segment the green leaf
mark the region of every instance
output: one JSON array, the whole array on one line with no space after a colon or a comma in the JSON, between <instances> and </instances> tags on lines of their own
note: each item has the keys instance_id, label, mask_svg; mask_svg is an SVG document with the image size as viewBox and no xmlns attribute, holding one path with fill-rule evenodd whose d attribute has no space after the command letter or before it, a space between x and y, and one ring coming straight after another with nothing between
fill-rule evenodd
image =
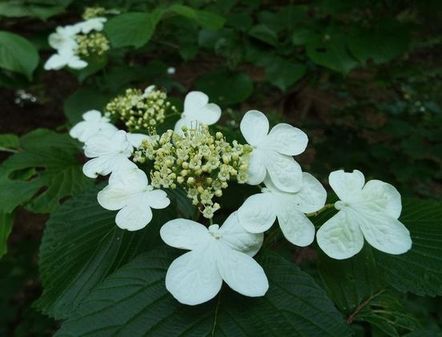
<instances>
[{"instance_id":1,"label":"green leaf","mask_svg":"<svg viewBox=\"0 0 442 337\"><path fill-rule=\"evenodd\" d=\"M335 71L345 74L357 66L358 64L354 58L348 53L345 36L343 34L336 32L337 33L331 32L307 44L306 47L307 56L315 63Z\"/></svg>"},{"instance_id":2,"label":"green leaf","mask_svg":"<svg viewBox=\"0 0 442 337\"><path fill-rule=\"evenodd\" d=\"M12 229L13 218L11 214L0 212L0 258L7 253L7 241Z\"/></svg>"},{"instance_id":3,"label":"green leaf","mask_svg":"<svg viewBox=\"0 0 442 337\"><path fill-rule=\"evenodd\" d=\"M78 122L82 119L82 114L90 110L96 109L102 111L107 102L111 98L99 92L94 88L84 87L79 89L66 99L64 103L64 112L70 123L74 124Z\"/></svg>"},{"instance_id":4,"label":"green leaf","mask_svg":"<svg viewBox=\"0 0 442 337\"><path fill-rule=\"evenodd\" d=\"M61 200L68 196L78 193L92 182L82 174L81 165L77 158L79 153L76 142L67 135L54 132L49 130L38 129L27 134L20 139L21 151L9 157L0 167L0 208L0 212L10 213L18 206L28 202L27 207L37 213L47 213L57 208Z\"/></svg>"},{"instance_id":5,"label":"green leaf","mask_svg":"<svg viewBox=\"0 0 442 337\"><path fill-rule=\"evenodd\" d=\"M0 151L2 151L2 149L14 149L12 150L19 148L20 143L19 138L17 135L13 134L0 134Z\"/></svg>"},{"instance_id":6,"label":"green leaf","mask_svg":"<svg viewBox=\"0 0 442 337\"><path fill-rule=\"evenodd\" d=\"M0 67L7 70L20 73L26 76L28 80L32 80L33 71L36 69L39 61L39 56L35 47L26 39L18 35L3 31L0 31Z\"/></svg>"},{"instance_id":7,"label":"green leaf","mask_svg":"<svg viewBox=\"0 0 442 337\"><path fill-rule=\"evenodd\" d=\"M299 80L305 75L306 71L306 66L302 64L296 64L281 58L275 57L266 67L266 76L268 81L279 88L284 91L295 83Z\"/></svg>"},{"instance_id":8,"label":"green leaf","mask_svg":"<svg viewBox=\"0 0 442 337\"><path fill-rule=\"evenodd\" d=\"M269 277L270 288L265 297L252 299L242 296L225 288L217 298L208 303L197 306L185 306L176 302L165 288L164 279L168 266L175 255L168 250L160 249L144 254L114 273L92 291L68 320L64 322L56 337L147 336L163 337L186 336L198 337L207 336L228 336L261 337L276 336L299 337L303 336L346 337L351 335L350 330L321 288L315 284L314 280L292 263L273 253L266 254L259 260Z\"/></svg>"},{"instance_id":9,"label":"green leaf","mask_svg":"<svg viewBox=\"0 0 442 337\"><path fill-rule=\"evenodd\" d=\"M67 5L73 1L67 0L62 0L58 1L56 0L36 1L12 0L0 3L0 16L11 17L36 17L45 20L50 17L60 13L64 11Z\"/></svg>"},{"instance_id":10,"label":"green leaf","mask_svg":"<svg viewBox=\"0 0 442 337\"><path fill-rule=\"evenodd\" d=\"M169 7L168 11L185 17L194 21L202 27L208 29L217 30L223 27L225 22L225 18L215 13L203 10L200 10L192 8L191 7L179 4L176 4Z\"/></svg>"},{"instance_id":11,"label":"green leaf","mask_svg":"<svg viewBox=\"0 0 442 337\"><path fill-rule=\"evenodd\" d=\"M154 217L150 224L143 230L132 232L119 229L115 224L115 213L104 209L97 203L97 194L100 188L94 187L68 201L54 212L47 223L40 248L39 265L44 291L35 306L46 314L58 319L67 318L83 299L87 297L91 289L102 281L107 275L142 251L150 249L155 242L159 240L159 227L172 217L176 212L173 207L163 210L154 210Z\"/></svg>"},{"instance_id":12,"label":"green leaf","mask_svg":"<svg viewBox=\"0 0 442 337\"><path fill-rule=\"evenodd\" d=\"M124 13L109 20L105 25L104 31L110 40L112 47L116 48L132 46L136 48L139 48L144 45L149 41L153 34L159 21L160 21L164 13L164 9L156 9L150 13L134 12Z\"/></svg>"},{"instance_id":13,"label":"green leaf","mask_svg":"<svg viewBox=\"0 0 442 337\"><path fill-rule=\"evenodd\" d=\"M297 46L302 46L312 42L315 42L318 38L318 33L315 31L309 28L301 28L303 27L295 29L295 30L292 36L292 43Z\"/></svg>"},{"instance_id":14,"label":"green leaf","mask_svg":"<svg viewBox=\"0 0 442 337\"><path fill-rule=\"evenodd\" d=\"M216 102L220 104L226 105L239 103L247 99L253 93L253 83L248 75L241 73L234 73L224 70L220 70L215 72L206 74L199 78L196 83L197 89L203 91Z\"/></svg>"},{"instance_id":15,"label":"green leaf","mask_svg":"<svg viewBox=\"0 0 442 337\"><path fill-rule=\"evenodd\" d=\"M380 252L376 252L375 256L379 266L383 269L387 281L394 287L400 291L413 293L422 296L438 296L442 295L442 224L440 220L442 217L442 202L412 199L404 201L403 206L403 210L400 220L410 231L413 243L412 249L405 254L399 255L391 255Z\"/></svg>"},{"instance_id":16,"label":"green leaf","mask_svg":"<svg viewBox=\"0 0 442 337\"><path fill-rule=\"evenodd\" d=\"M249 34L253 37L270 45L275 46L278 44L278 37L276 32L272 30L267 26L263 24L260 24L255 26L250 29Z\"/></svg>"},{"instance_id":17,"label":"green leaf","mask_svg":"<svg viewBox=\"0 0 442 337\"><path fill-rule=\"evenodd\" d=\"M364 63L371 59L377 64L387 62L404 53L408 49L409 39L408 32L403 26L396 23L387 21L369 30L361 30L349 38L348 45L350 51L359 61Z\"/></svg>"},{"instance_id":18,"label":"green leaf","mask_svg":"<svg viewBox=\"0 0 442 337\"><path fill-rule=\"evenodd\" d=\"M431 327L429 328L423 328L417 329L414 331L410 333L403 336L404 337L442 337L442 330L439 328L435 327Z\"/></svg>"}]
</instances>

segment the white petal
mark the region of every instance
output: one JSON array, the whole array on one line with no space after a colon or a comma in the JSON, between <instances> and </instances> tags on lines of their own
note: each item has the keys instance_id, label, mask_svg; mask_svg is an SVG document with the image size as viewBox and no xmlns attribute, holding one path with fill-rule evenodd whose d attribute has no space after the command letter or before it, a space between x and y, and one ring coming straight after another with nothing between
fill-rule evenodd
<instances>
[{"instance_id":1,"label":"white petal","mask_svg":"<svg viewBox=\"0 0 442 337\"><path fill-rule=\"evenodd\" d=\"M249 110L244 116L241 121L240 125L240 129L247 143L253 146L257 146L263 142L268 133L269 129L269 123L267 118L262 112L255 110Z\"/></svg>"},{"instance_id":2,"label":"white petal","mask_svg":"<svg viewBox=\"0 0 442 337\"><path fill-rule=\"evenodd\" d=\"M236 250L244 253L248 255L253 256L258 252L262 245L264 237L265 236L261 233L256 234L248 232L240 225L238 217L238 212L234 212L227 218L223 225L219 230L219 232L221 235L220 241L232 248Z\"/></svg>"},{"instance_id":3,"label":"white petal","mask_svg":"<svg viewBox=\"0 0 442 337\"><path fill-rule=\"evenodd\" d=\"M272 182L279 190L286 192L290 192L294 193L300 190L302 186L302 171L300 165L291 157L283 155L270 151L266 151L265 158L265 166Z\"/></svg>"},{"instance_id":4,"label":"white petal","mask_svg":"<svg viewBox=\"0 0 442 337\"><path fill-rule=\"evenodd\" d=\"M291 156L300 154L305 151L308 142L308 138L306 134L301 130L290 125L285 123L281 123L272 128L272 129L265 139L265 142L261 146L265 148L282 154Z\"/></svg>"},{"instance_id":5,"label":"white petal","mask_svg":"<svg viewBox=\"0 0 442 337\"><path fill-rule=\"evenodd\" d=\"M402 223L393 217L379 213L371 212L362 212L358 212L357 220L366 240L367 240L370 245L379 250L391 254L402 254L411 249L412 243L409 231Z\"/></svg>"},{"instance_id":6,"label":"white petal","mask_svg":"<svg viewBox=\"0 0 442 337\"><path fill-rule=\"evenodd\" d=\"M207 104L209 100L208 96L202 92L198 91L192 91L187 94L185 98L184 105L184 113L190 117L193 117L193 112L196 111Z\"/></svg>"},{"instance_id":7,"label":"white petal","mask_svg":"<svg viewBox=\"0 0 442 337\"><path fill-rule=\"evenodd\" d=\"M99 204L104 208L108 210L119 210L127 205L128 197L126 189L114 188L108 185L102 190L98 193L97 198Z\"/></svg>"},{"instance_id":8,"label":"white petal","mask_svg":"<svg viewBox=\"0 0 442 337\"><path fill-rule=\"evenodd\" d=\"M183 132L182 128L185 126L189 127L189 129L192 125L191 126L191 122L189 119L182 117L184 118L180 118L176 123L174 129L175 133L176 133L182 136Z\"/></svg>"},{"instance_id":9,"label":"white petal","mask_svg":"<svg viewBox=\"0 0 442 337\"><path fill-rule=\"evenodd\" d=\"M248 231L252 233L262 233L268 230L272 226L276 219L276 209L277 207L273 193L269 192L264 192L253 195L246 199L242 206L238 210L238 218L241 225Z\"/></svg>"},{"instance_id":10,"label":"white petal","mask_svg":"<svg viewBox=\"0 0 442 337\"><path fill-rule=\"evenodd\" d=\"M67 65L67 61L65 58L58 54L54 54L47 60L44 66L44 69L47 70L58 70L62 68Z\"/></svg>"},{"instance_id":11,"label":"white petal","mask_svg":"<svg viewBox=\"0 0 442 337\"><path fill-rule=\"evenodd\" d=\"M207 251L191 251L175 259L170 266L167 272L165 281L167 290L182 304L193 305L201 304L210 300L220 291L222 284L222 279L219 273L212 250L208 249Z\"/></svg>"},{"instance_id":12,"label":"white petal","mask_svg":"<svg viewBox=\"0 0 442 337\"><path fill-rule=\"evenodd\" d=\"M68 67L72 68L73 69L82 69L86 67L87 67L88 63L86 61L82 60L76 56L74 56L68 60Z\"/></svg>"},{"instance_id":13,"label":"white petal","mask_svg":"<svg viewBox=\"0 0 442 337\"><path fill-rule=\"evenodd\" d=\"M82 118L86 121L91 121L98 122L103 118L101 112L97 110L92 110L85 112L82 116Z\"/></svg>"},{"instance_id":14,"label":"white petal","mask_svg":"<svg viewBox=\"0 0 442 337\"><path fill-rule=\"evenodd\" d=\"M255 297L264 296L267 291L269 286L267 278L263 269L253 258L243 253L233 250L228 247L224 247L219 250L219 254L217 257L217 263L219 272L223 280L228 284L230 288L243 295L251 297Z\"/></svg>"},{"instance_id":15,"label":"white petal","mask_svg":"<svg viewBox=\"0 0 442 337\"><path fill-rule=\"evenodd\" d=\"M371 210L385 213L392 217L396 219L400 216L402 208L401 197L399 193L395 187L387 183L377 180L370 180L364 185L362 192L362 197L364 201Z\"/></svg>"},{"instance_id":16,"label":"white petal","mask_svg":"<svg viewBox=\"0 0 442 337\"><path fill-rule=\"evenodd\" d=\"M338 170L330 173L329 178L329 183L331 187L337 195L341 200L350 202L355 200L355 198L359 198L361 192L365 182L365 178L361 171L355 170L352 172L344 172L344 170Z\"/></svg>"},{"instance_id":17,"label":"white petal","mask_svg":"<svg viewBox=\"0 0 442 337\"><path fill-rule=\"evenodd\" d=\"M287 240L293 244L298 246L303 247L310 245L313 241L315 236L315 228L311 221L300 211L294 207L286 204L286 207L281 207L278 213L278 221L283 234Z\"/></svg>"},{"instance_id":18,"label":"white petal","mask_svg":"<svg viewBox=\"0 0 442 337\"><path fill-rule=\"evenodd\" d=\"M248 172L247 183L251 185L257 185L263 182L266 176L266 169L264 165L264 160L263 155L259 149L254 149L250 155L248 165Z\"/></svg>"},{"instance_id":19,"label":"white petal","mask_svg":"<svg viewBox=\"0 0 442 337\"><path fill-rule=\"evenodd\" d=\"M127 139L131 145L135 148L139 148L141 145L143 141L151 141L152 139L152 137L144 134L136 133L127 133Z\"/></svg>"},{"instance_id":20,"label":"white petal","mask_svg":"<svg viewBox=\"0 0 442 337\"><path fill-rule=\"evenodd\" d=\"M310 213L315 212L323 208L326 202L327 193L325 189L319 181L309 173L303 172L302 185L301 189L297 193L293 194L292 201L296 204L296 208L304 213Z\"/></svg>"},{"instance_id":21,"label":"white petal","mask_svg":"<svg viewBox=\"0 0 442 337\"><path fill-rule=\"evenodd\" d=\"M167 207L170 203L170 201L165 191L157 189L152 191L146 192L144 196L149 206L155 209L163 209Z\"/></svg>"},{"instance_id":22,"label":"white petal","mask_svg":"<svg viewBox=\"0 0 442 337\"><path fill-rule=\"evenodd\" d=\"M317 233L317 241L320 248L330 257L336 259L344 259L352 257L362 249L364 242L363 234L357 223L351 217L347 217L346 211L340 211L327 221L320 228Z\"/></svg>"},{"instance_id":23,"label":"white petal","mask_svg":"<svg viewBox=\"0 0 442 337\"><path fill-rule=\"evenodd\" d=\"M84 150L86 157L92 158L97 157L108 154L119 154L124 156L129 157L133 151L133 147L127 140L126 131L120 130L111 135L103 133L100 133L93 137L89 138L85 144Z\"/></svg>"},{"instance_id":24,"label":"white petal","mask_svg":"<svg viewBox=\"0 0 442 337\"><path fill-rule=\"evenodd\" d=\"M136 168L136 164L132 162L125 156L121 154L114 155L110 154L94 158L85 163L83 167L83 172L86 176L91 178L95 178L99 175L107 175L113 172L120 171L125 171L131 168Z\"/></svg>"},{"instance_id":25,"label":"white petal","mask_svg":"<svg viewBox=\"0 0 442 337\"><path fill-rule=\"evenodd\" d=\"M117 213L115 221L118 227L132 231L140 230L148 225L152 219L152 212L150 208L147 204L140 202L136 202L135 203L133 199L130 204L122 209Z\"/></svg>"},{"instance_id":26,"label":"white petal","mask_svg":"<svg viewBox=\"0 0 442 337\"><path fill-rule=\"evenodd\" d=\"M163 241L168 245L177 248L190 250L205 247L213 239L206 227L196 222L181 218L169 221L162 226L160 231L160 235Z\"/></svg>"}]
</instances>

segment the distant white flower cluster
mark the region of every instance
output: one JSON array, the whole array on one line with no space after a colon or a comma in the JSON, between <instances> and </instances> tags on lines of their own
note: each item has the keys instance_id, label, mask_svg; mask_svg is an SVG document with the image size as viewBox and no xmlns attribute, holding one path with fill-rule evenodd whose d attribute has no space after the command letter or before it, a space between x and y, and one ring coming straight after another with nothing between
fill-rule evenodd
<instances>
[{"instance_id":1,"label":"distant white flower cluster","mask_svg":"<svg viewBox=\"0 0 442 337\"><path fill-rule=\"evenodd\" d=\"M260 186L261 191L248 197L240 207L228 217L222 226L211 223L207 226L192 220L179 218L165 223L160 230L161 239L170 246L189 251L172 262L166 276L166 287L179 302L190 305L200 304L213 298L220 291L223 281L232 289L246 296L256 297L265 295L269 285L264 270L253 258L261 248L264 238L264 232L268 231L277 220L283 236L294 245L302 247L310 245L316 237L319 247L329 256L336 259L345 259L355 255L362 249L365 240L376 249L392 254L401 254L411 249L410 233L398 219L401 212L401 196L393 186L378 180L365 181L364 175L356 170L350 173L340 170L330 173L329 184L340 199L333 205L338 211L316 231L310 217L326 208L327 193L319 181L309 173L304 172L293 157L302 153L306 148L308 141L307 135L299 129L285 123L280 123L271 128L267 117L261 112L253 110L245 114L240 124L241 133L252 149L248 156L248 184ZM135 150L143 143L161 142L162 135L154 136L129 133L118 129L98 111L93 110L83 114L83 120L71 129L70 135L84 143L85 156L91 159L83 166L84 175L93 178L110 174L109 183L98 195L99 205L110 210L118 210L115 222L121 228L133 231L143 229L153 218L152 209L166 208L170 202L165 191L153 188L149 183L147 175L131 159ZM210 102L206 94L199 92L189 92L185 99L183 112L175 127L177 135L197 125L213 125L221 118L220 106Z\"/></svg>"},{"instance_id":2,"label":"distant white flower cluster","mask_svg":"<svg viewBox=\"0 0 442 337\"><path fill-rule=\"evenodd\" d=\"M88 63L80 57L79 48L79 42L78 38L79 34L84 34L86 35L94 31L99 32L103 30L104 24L107 20L105 17L94 17L80 22L73 25L61 26L57 27L55 32L49 35L48 42L51 47L56 50L56 53L51 56L46 62L44 66L44 70L58 70L67 67L74 69L82 69L87 67Z\"/></svg>"}]
</instances>

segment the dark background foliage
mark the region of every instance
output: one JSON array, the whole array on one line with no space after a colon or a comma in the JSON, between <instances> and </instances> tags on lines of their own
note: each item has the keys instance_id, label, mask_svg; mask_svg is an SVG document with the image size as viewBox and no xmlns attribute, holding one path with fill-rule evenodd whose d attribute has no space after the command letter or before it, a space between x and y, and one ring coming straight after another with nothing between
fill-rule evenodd
<instances>
[{"instance_id":1,"label":"dark background foliage","mask_svg":"<svg viewBox=\"0 0 442 337\"><path fill-rule=\"evenodd\" d=\"M64 130L88 108L102 108L105 102L128 87L144 87L153 83L167 89L170 95L182 98L187 91L195 89L204 91L223 108L225 118L236 122L225 126L235 135L241 115L251 107L270 114L274 121L285 120L305 131L310 137L309 148L299 158L303 168L321 178L324 184L330 170L358 168L370 177L393 183L404 196L439 200L442 194L441 177L442 127L442 63L442 5L440 1L360 0L272 1L188 1L184 2L124 1L1 1L0 6L0 134L11 134L0 138L0 147L10 149L21 146L32 152L32 135L20 140L12 134L21 136L36 128ZM9 209L8 214L18 205L14 212L14 226L8 240L8 252L0 261L0 336L52 336L59 324L30 307L42 292L37 269L37 251L49 208L44 191L57 177L47 175L34 186L27 185L18 190L9 190L0 177L0 200L13 199L11 193L25 194L31 187L43 195L42 199L30 202L26 199ZM357 336L405 336L414 337L437 336L442 318L440 297L397 296L381 288L369 302L359 287L351 299L332 286L329 291L340 311L344 313ZM122 14L111 19L104 29L114 47L104 59L90 60L90 66L82 71L44 71L42 65L51 53L46 41L48 34L58 26L78 21L85 6L94 5L118 9L123 13L145 13L141 15ZM300 249L288 257L307 270L314 265L321 265L322 258L308 249ZM7 59L13 41L1 32L13 33L26 39L29 46L14 40L24 51L25 61ZM52 134L45 134L47 142L60 144L73 153L75 145ZM40 152L41 159L33 157L35 170L45 167L57 167L57 163L46 163ZM80 185L58 193L54 204L75 192ZM9 219L0 220L0 235L6 235ZM34 175L25 164L16 175ZM329 261L321 266L339 271L342 265L334 266ZM346 267L353 270L358 268L359 260L352 260ZM327 279L311 271L313 276L328 286ZM0 160L10 157L10 151L0 152ZM167 74L169 66L176 69L175 74ZM343 279L353 277L342 270ZM369 251L357 257L363 260ZM351 280L360 285L364 280Z\"/></svg>"}]
</instances>

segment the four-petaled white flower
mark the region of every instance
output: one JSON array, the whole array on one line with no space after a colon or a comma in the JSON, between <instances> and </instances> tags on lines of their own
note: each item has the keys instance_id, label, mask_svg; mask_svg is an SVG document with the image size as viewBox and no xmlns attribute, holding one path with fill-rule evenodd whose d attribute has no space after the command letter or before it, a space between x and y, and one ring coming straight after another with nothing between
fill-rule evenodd
<instances>
[{"instance_id":1,"label":"four-petaled white flower","mask_svg":"<svg viewBox=\"0 0 442 337\"><path fill-rule=\"evenodd\" d=\"M184 110L181 116L181 119L178 120L175 126L175 132L182 134L182 127L186 126L189 127L194 127L198 124L209 125L215 124L220 118L221 114L221 110L219 106L213 103L208 103L209 99L207 95L201 92L197 91L192 91L187 94L185 98L184 105Z\"/></svg>"},{"instance_id":2,"label":"four-petaled white flower","mask_svg":"<svg viewBox=\"0 0 442 337\"><path fill-rule=\"evenodd\" d=\"M84 34L87 34L92 31L102 31L104 27L104 23L108 20L104 17L96 17L78 23L74 25L76 29L80 32Z\"/></svg>"},{"instance_id":3,"label":"four-petaled white flower","mask_svg":"<svg viewBox=\"0 0 442 337\"><path fill-rule=\"evenodd\" d=\"M61 50L72 50L77 47L77 43L75 39L75 35L78 34L79 30L75 25L69 25L62 27L60 26L56 28L56 32L49 34L48 41L50 46L58 51Z\"/></svg>"},{"instance_id":4,"label":"four-petaled white flower","mask_svg":"<svg viewBox=\"0 0 442 337\"><path fill-rule=\"evenodd\" d=\"M281 191L274 186L269 179L265 180L266 187L262 192L249 197L238 210L238 218L241 225L248 231L254 233L262 233L270 228L277 218L282 232L287 240L296 245L303 247L307 246L313 242L315 235L315 227L304 213L310 213L315 212L324 207L327 195L325 189L318 180L308 173L303 173L303 181L301 189L295 193L289 193Z\"/></svg>"},{"instance_id":5,"label":"four-petaled white flower","mask_svg":"<svg viewBox=\"0 0 442 337\"><path fill-rule=\"evenodd\" d=\"M58 54L53 54L46 62L44 65L44 70L57 70L61 69L66 66L73 69L83 69L89 64L85 61L80 59L73 49L65 48L58 50Z\"/></svg>"},{"instance_id":6,"label":"four-petaled white flower","mask_svg":"<svg viewBox=\"0 0 442 337\"><path fill-rule=\"evenodd\" d=\"M329 184L340 199L334 206L340 211L327 221L317 232L317 240L321 249L329 256L336 259L344 259L354 256L362 249L364 242L364 237L370 245L379 250L391 254L402 254L409 250L412 244L409 231L398 219L402 208L400 195L394 186L378 180L371 180L365 183L364 175L357 169L350 173L339 170L331 173L329 177Z\"/></svg>"},{"instance_id":7,"label":"four-petaled white flower","mask_svg":"<svg viewBox=\"0 0 442 337\"><path fill-rule=\"evenodd\" d=\"M98 193L98 202L104 208L110 210L119 210L116 216L115 221L118 227L132 231L140 230L149 224L152 218L152 213L151 208L158 209L166 208L170 203L166 193L149 185L147 176L143 171L137 168L129 168L129 169L116 172L110 176L109 183L103 190Z\"/></svg>"},{"instance_id":8,"label":"four-petaled white flower","mask_svg":"<svg viewBox=\"0 0 442 337\"><path fill-rule=\"evenodd\" d=\"M269 123L267 118L262 112L255 110L251 110L245 114L240 124L241 131L245 139L253 148L249 161L248 180L248 184L255 185L262 183L268 174L273 184L280 190L287 192L296 192L302 187L302 171L300 165L296 162L292 156L301 154L306 148L308 141L307 135L301 130L285 123L276 124L269 133Z\"/></svg>"},{"instance_id":9,"label":"four-petaled white flower","mask_svg":"<svg viewBox=\"0 0 442 337\"><path fill-rule=\"evenodd\" d=\"M73 138L77 139L84 143L90 138L99 133L104 133L110 135L114 134L118 130L114 125L110 123L108 118L103 116L100 111L94 110L90 110L82 115L83 120L78 123L70 130L69 135Z\"/></svg>"},{"instance_id":10,"label":"four-petaled white flower","mask_svg":"<svg viewBox=\"0 0 442 337\"><path fill-rule=\"evenodd\" d=\"M166 288L180 303L191 305L196 305L210 300L220 291L223 280L234 290L246 296L254 297L263 296L268 289L268 281L263 269L252 257L257 253L263 243L263 235L246 232L238 223L237 214L233 213L227 218L222 227L213 224L208 228L194 221L183 219L178 219L167 222L160 230L160 235L164 242L173 247L191 250L173 261L166 274Z\"/></svg>"},{"instance_id":11,"label":"four-petaled white flower","mask_svg":"<svg viewBox=\"0 0 442 337\"><path fill-rule=\"evenodd\" d=\"M88 139L84 147L85 156L92 159L86 162L83 167L83 173L90 178L95 178L99 175L107 175L113 172L133 167L138 167L133 162L128 159L131 155L133 151L133 146L127 138L127 132L120 130L110 135L104 133L100 133Z\"/></svg>"}]
</instances>

